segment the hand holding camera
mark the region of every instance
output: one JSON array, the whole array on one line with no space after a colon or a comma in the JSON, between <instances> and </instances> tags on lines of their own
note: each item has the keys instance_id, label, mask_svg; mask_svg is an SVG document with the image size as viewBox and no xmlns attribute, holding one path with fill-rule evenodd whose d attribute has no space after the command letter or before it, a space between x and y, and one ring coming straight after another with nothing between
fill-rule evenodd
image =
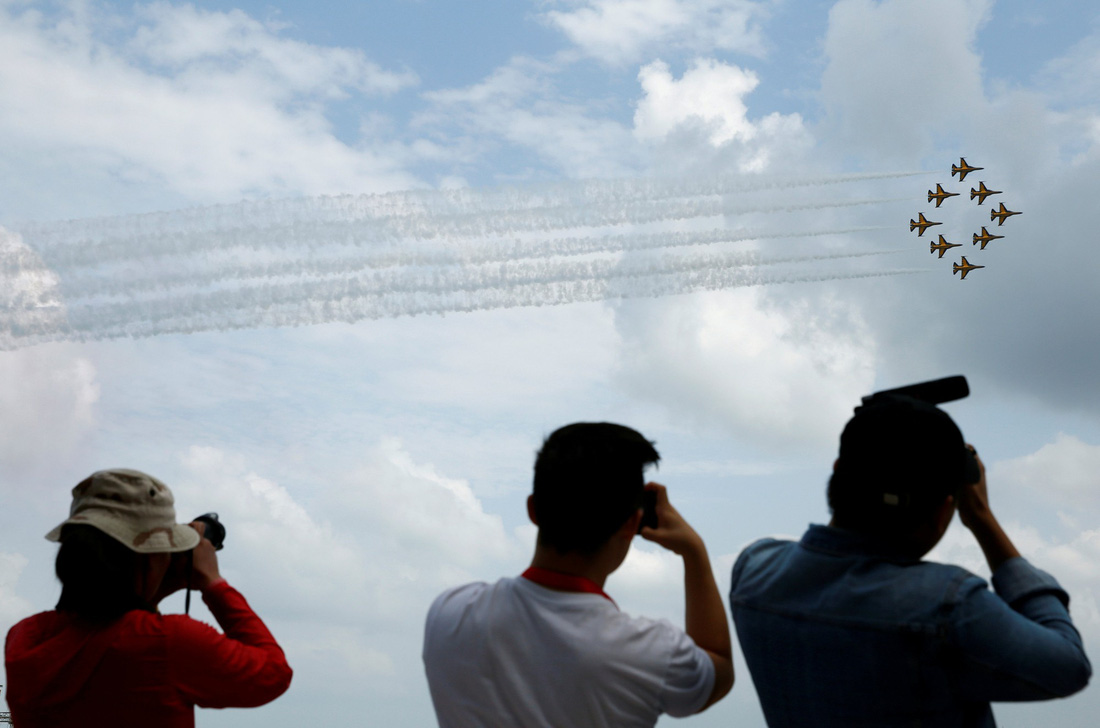
<instances>
[{"instance_id":1,"label":"hand holding camera","mask_svg":"<svg viewBox=\"0 0 1100 728\"><path fill-rule=\"evenodd\" d=\"M645 485L647 494L654 493L656 498L654 510L656 517L656 527L643 525L640 532L643 538L654 542L682 556L691 551L705 548L700 536L669 502L666 487L653 481Z\"/></svg>"}]
</instances>

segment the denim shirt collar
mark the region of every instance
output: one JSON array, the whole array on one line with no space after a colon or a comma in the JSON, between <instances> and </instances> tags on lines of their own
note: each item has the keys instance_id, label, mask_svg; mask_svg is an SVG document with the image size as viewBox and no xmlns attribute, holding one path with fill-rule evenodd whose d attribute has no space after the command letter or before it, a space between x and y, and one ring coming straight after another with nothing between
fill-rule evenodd
<instances>
[{"instance_id":1,"label":"denim shirt collar","mask_svg":"<svg viewBox=\"0 0 1100 728\"><path fill-rule=\"evenodd\" d=\"M799 543L804 547L814 551L844 556L856 556L880 559L901 563L918 563L921 559L905 553L903 549L881 538L832 526L811 524Z\"/></svg>"}]
</instances>

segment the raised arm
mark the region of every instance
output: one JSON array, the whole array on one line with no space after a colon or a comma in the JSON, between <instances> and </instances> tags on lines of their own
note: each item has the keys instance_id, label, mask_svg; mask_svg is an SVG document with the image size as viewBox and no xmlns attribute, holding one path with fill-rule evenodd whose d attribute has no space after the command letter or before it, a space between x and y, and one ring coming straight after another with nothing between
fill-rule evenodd
<instances>
[{"instance_id":1,"label":"raised arm","mask_svg":"<svg viewBox=\"0 0 1100 728\"><path fill-rule=\"evenodd\" d=\"M715 684L709 699L700 710L704 710L725 696L733 686L734 676L729 622L722 599L716 584L706 548L702 539L669 502L666 487L656 483L648 483L645 488L657 492L656 512L658 519L658 528L644 528L641 533L644 538L655 542L681 556L684 564L685 588L685 631L699 647L708 653L715 667Z\"/></svg>"}]
</instances>

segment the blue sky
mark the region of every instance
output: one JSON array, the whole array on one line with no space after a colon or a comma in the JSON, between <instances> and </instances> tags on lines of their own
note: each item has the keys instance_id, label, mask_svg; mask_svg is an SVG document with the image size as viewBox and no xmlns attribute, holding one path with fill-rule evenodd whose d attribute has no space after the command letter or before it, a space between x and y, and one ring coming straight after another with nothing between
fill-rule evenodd
<instances>
[{"instance_id":1,"label":"blue sky","mask_svg":"<svg viewBox=\"0 0 1100 728\"><path fill-rule=\"evenodd\" d=\"M430 725L431 711L418 657L424 610L443 587L520 572L534 543L524 508L533 456L544 434L573 420L629 423L656 441L664 460L655 475L707 541L723 589L735 554L748 542L827 520L823 491L841 427L861 395L881 387L965 372L973 395L947 407L988 464L993 505L1023 553L1064 582L1090 654L1100 646L1100 416L1092 207L1100 189L1099 12L1075 2L916 1L584 0L464 3L53 3L0 0L0 256L7 261L0 318L0 629L55 602L54 546L40 537L66 514L69 488L95 468L144 468L173 486L181 517L216 509L229 526L223 568L283 641L297 676L289 694L259 711L198 712L198 725L285 725L363 715L397 726ZM677 560L640 542L607 587L626 611L683 619ZM1091 726L1099 706L1093 689L1062 702L994 707L1001 725ZM687 724L764 726L741 658L732 696ZM957 522L933 556L987 574L977 547ZM345 263L360 292L341 298L306 287L343 275ZM43 324L40 340L11 338L10 326L36 315ZM965 246L938 260L928 252L938 230ZM1004 193L978 208L966 195L979 179ZM997 228L986 211L1000 200L1023 213ZM945 224L918 238L906 222L920 212ZM949 271L960 253L985 267L961 281ZM937 182L962 195L935 209L925 195ZM979 251L968 238L983 225L1006 237ZM959 182L949 171L961 155L985 170ZM61 324L90 310L82 338ZM553 282L489 284L509 274ZM273 285L284 298L269 310L260 304ZM389 316L393 312L435 307L446 314ZM513 261L492 257L509 244L524 253ZM603 271L586 283L576 278L584 265ZM642 250L656 239L692 245Z\"/></svg>"}]
</instances>

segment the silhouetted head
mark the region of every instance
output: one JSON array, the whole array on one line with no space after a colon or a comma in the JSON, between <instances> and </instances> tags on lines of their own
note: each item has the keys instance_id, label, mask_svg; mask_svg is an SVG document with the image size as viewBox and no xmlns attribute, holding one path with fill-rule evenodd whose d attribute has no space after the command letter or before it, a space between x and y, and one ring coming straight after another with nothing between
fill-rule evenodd
<instances>
[{"instance_id":1,"label":"silhouetted head","mask_svg":"<svg viewBox=\"0 0 1100 728\"><path fill-rule=\"evenodd\" d=\"M534 470L533 509L539 526L539 543L561 553L576 552L593 555L642 506L645 466L658 462L659 456L652 443L635 430L614 423L575 423L558 429L545 440L536 460Z\"/></svg>"},{"instance_id":2,"label":"silhouetted head","mask_svg":"<svg viewBox=\"0 0 1100 728\"><path fill-rule=\"evenodd\" d=\"M964 484L967 459L966 447L960 430L946 413L929 403L903 396L894 396L860 408L846 426L840 438L840 453L827 489L828 502L836 526L892 539L907 534L931 520L948 498Z\"/></svg>"}]
</instances>

